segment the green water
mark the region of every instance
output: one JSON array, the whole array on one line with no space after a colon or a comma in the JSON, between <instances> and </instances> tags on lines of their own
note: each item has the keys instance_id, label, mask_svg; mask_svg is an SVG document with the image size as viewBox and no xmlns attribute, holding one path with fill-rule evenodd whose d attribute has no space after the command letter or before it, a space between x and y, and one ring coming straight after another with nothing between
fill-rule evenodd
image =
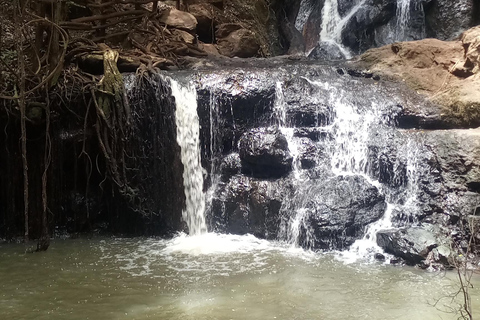
<instances>
[{"instance_id":1,"label":"green water","mask_svg":"<svg viewBox=\"0 0 480 320\"><path fill-rule=\"evenodd\" d=\"M458 314L442 312L458 306L449 299L442 299L434 308L433 303L455 291L455 274L426 272L407 267L397 267L375 263L356 263L346 264L333 254L315 254L246 236L209 235L195 238L181 237L169 241L154 239L97 239L55 240L46 253L25 253L24 245L0 245L0 319L199 319L423 319L457 319ZM480 315L479 293L476 287L472 290L474 311Z\"/></svg>"}]
</instances>

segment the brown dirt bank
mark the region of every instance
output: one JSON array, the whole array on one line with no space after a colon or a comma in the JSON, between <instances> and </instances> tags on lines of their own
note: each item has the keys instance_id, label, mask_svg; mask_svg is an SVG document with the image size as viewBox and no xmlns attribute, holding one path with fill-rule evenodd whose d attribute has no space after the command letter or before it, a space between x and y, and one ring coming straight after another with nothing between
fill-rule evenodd
<instances>
[{"instance_id":1,"label":"brown dirt bank","mask_svg":"<svg viewBox=\"0 0 480 320\"><path fill-rule=\"evenodd\" d=\"M405 82L408 86L420 94L425 96L431 101L440 106L440 112L439 117L450 126L459 128L466 127L475 127L480 125L480 74L479 67L480 61L479 57L480 51L480 25L464 32L460 38L454 41L442 41L435 39L426 39L418 41L396 43L382 47L369 50L352 62L356 67L365 69L388 78Z\"/></svg>"}]
</instances>

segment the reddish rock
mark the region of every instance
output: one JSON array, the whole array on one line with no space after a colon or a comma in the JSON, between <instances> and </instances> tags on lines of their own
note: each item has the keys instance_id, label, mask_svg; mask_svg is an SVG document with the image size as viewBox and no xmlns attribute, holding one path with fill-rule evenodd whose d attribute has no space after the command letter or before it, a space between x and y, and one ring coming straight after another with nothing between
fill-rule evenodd
<instances>
[{"instance_id":1,"label":"reddish rock","mask_svg":"<svg viewBox=\"0 0 480 320\"><path fill-rule=\"evenodd\" d=\"M413 89L441 107L440 117L453 126L464 127L472 126L480 121L480 76L479 68L480 38L480 27L476 27L466 31L459 41L444 41L433 39L426 39L418 41L396 43L379 48L370 49L353 62L356 66L387 77L401 80Z\"/></svg>"}]
</instances>

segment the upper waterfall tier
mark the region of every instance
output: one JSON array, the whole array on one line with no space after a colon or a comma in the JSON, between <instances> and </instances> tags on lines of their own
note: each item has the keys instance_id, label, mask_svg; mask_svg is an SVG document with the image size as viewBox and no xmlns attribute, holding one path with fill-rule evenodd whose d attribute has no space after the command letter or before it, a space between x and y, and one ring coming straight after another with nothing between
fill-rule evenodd
<instances>
[{"instance_id":1,"label":"upper waterfall tier","mask_svg":"<svg viewBox=\"0 0 480 320\"><path fill-rule=\"evenodd\" d=\"M400 41L407 41L423 39L429 37L445 40L455 38L463 31L474 25L477 18L474 15L475 2L471 0L452 1L388 0L377 1L369 0L302 0L299 6L299 11L294 25L304 36L306 47L306 53L309 57L326 60L337 60L351 57L373 47L377 47Z\"/></svg>"}]
</instances>

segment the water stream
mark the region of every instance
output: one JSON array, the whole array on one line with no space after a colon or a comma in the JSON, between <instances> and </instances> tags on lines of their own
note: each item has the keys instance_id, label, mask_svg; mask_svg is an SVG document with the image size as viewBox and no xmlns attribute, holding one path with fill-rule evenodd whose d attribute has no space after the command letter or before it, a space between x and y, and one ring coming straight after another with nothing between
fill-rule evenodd
<instances>
[{"instance_id":1,"label":"water stream","mask_svg":"<svg viewBox=\"0 0 480 320\"><path fill-rule=\"evenodd\" d=\"M177 141L181 149L181 161L184 166L183 177L184 189L186 200L186 206L182 213L183 219L187 224L190 235L198 235L207 232L204 213L205 211L205 195L203 191L203 169L201 165L199 126L197 110L197 99L196 90L193 85L183 86L176 81L170 78L171 89L176 103L176 110L175 114L177 133Z\"/></svg>"}]
</instances>

